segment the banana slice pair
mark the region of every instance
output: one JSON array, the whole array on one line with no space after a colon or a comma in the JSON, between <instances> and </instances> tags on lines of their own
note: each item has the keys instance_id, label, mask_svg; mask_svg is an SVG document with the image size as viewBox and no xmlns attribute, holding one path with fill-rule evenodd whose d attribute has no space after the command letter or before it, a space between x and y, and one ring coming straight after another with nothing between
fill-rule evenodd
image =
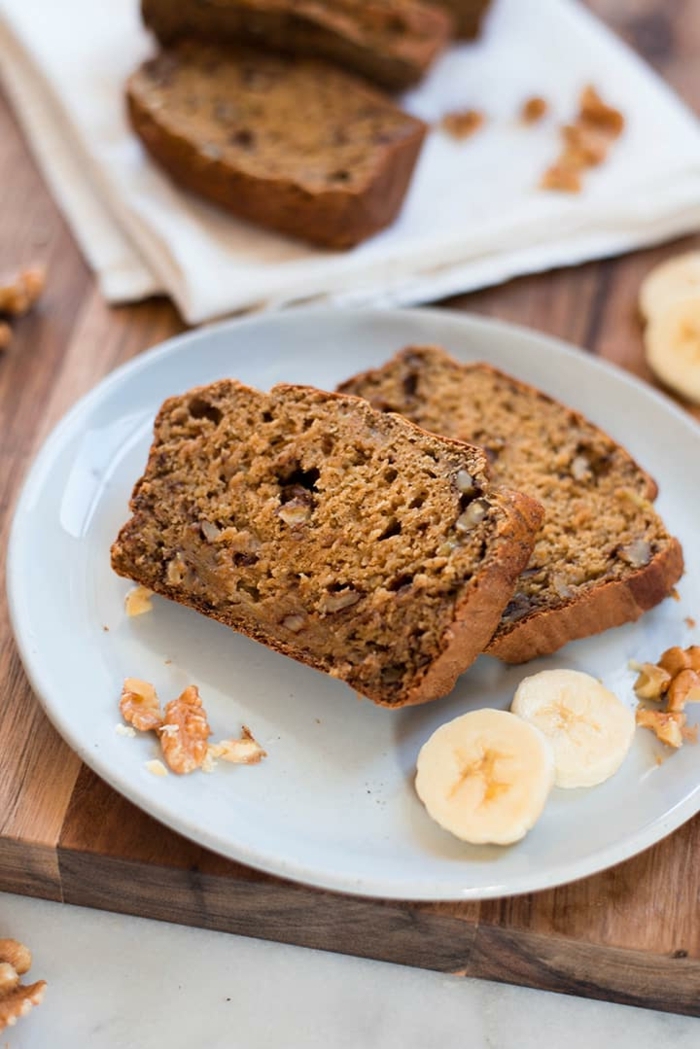
<instances>
[{"instance_id":1,"label":"banana slice pair","mask_svg":"<svg viewBox=\"0 0 700 1049\"><path fill-rule=\"evenodd\" d=\"M639 301L640 311L646 323L644 338L647 361L659 379L672 389L693 402L700 403L700 251L681 254L668 260L651 270L640 286Z\"/></svg>"},{"instance_id":2,"label":"banana slice pair","mask_svg":"<svg viewBox=\"0 0 700 1049\"><path fill-rule=\"evenodd\" d=\"M541 816L553 784L562 787L594 786L616 773L630 748L635 730L634 714L595 678L575 670L544 671L523 680L517 690L510 712L488 709L470 712L438 728L422 748L417 761L416 789L430 816L458 838L473 844L510 844L523 838Z\"/></svg>"}]
</instances>

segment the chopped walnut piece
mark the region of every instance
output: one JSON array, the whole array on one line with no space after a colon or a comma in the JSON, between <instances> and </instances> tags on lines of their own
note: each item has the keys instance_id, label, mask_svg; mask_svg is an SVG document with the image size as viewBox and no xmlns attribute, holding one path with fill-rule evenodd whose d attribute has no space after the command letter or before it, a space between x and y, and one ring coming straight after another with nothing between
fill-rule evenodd
<instances>
[{"instance_id":1,"label":"chopped walnut piece","mask_svg":"<svg viewBox=\"0 0 700 1049\"><path fill-rule=\"evenodd\" d=\"M27 986L20 984L20 976L28 971L31 965L31 954L25 946L13 939L0 940L0 1031L15 1024L17 1019L27 1014L34 1005L38 1005L42 1001L46 986L45 981L39 981Z\"/></svg>"},{"instance_id":2,"label":"chopped walnut piece","mask_svg":"<svg viewBox=\"0 0 700 1049\"><path fill-rule=\"evenodd\" d=\"M306 623L306 617L301 614L290 614L283 619L281 625L286 629L294 633L297 633L303 629Z\"/></svg>"},{"instance_id":3,"label":"chopped walnut piece","mask_svg":"<svg viewBox=\"0 0 700 1049\"><path fill-rule=\"evenodd\" d=\"M561 131L565 144L565 153L569 158L570 162L581 167L596 166L602 163L608 155L611 144L610 137L594 126L579 123L562 125Z\"/></svg>"},{"instance_id":4,"label":"chopped walnut piece","mask_svg":"<svg viewBox=\"0 0 700 1049\"><path fill-rule=\"evenodd\" d=\"M461 140L471 136L482 127L485 121L485 115L476 109L467 109L448 113L442 118L440 125L442 129L455 139Z\"/></svg>"},{"instance_id":5,"label":"chopped walnut piece","mask_svg":"<svg viewBox=\"0 0 700 1049\"><path fill-rule=\"evenodd\" d=\"M581 120L604 130L613 137L618 137L624 129L625 123L624 115L617 109L604 103L598 92L592 85L588 85L582 92L579 102L579 116Z\"/></svg>"},{"instance_id":6,"label":"chopped walnut piece","mask_svg":"<svg viewBox=\"0 0 700 1049\"><path fill-rule=\"evenodd\" d=\"M277 512L281 520L291 528L300 526L308 521L311 515L311 508L307 500L293 499L282 505Z\"/></svg>"},{"instance_id":7,"label":"chopped walnut piece","mask_svg":"<svg viewBox=\"0 0 700 1049\"><path fill-rule=\"evenodd\" d=\"M196 686L189 685L177 699L169 703L162 715L154 687L149 683L129 677L124 683L120 708L125 719L141 731L156 731L167 766L176 774L187 774L199 768L206 772L212 772L218 759L237 764L256 764L268 755L255 739L247 726L242 726L241 737L209 745L207 741L212 733ZM168 769L158 758L145 763L145 768L155 776L168 776ZM134 730L124 725L117 725L119 734L134 734Z\"/></svg>"},{"instance_id":8,"label":"chopped walnut piece","mask_svg":"<svg viewBox=\"0 0 700 1049\"><path fill-rule=\"evenodd\" d=\"M168 563L166 574L166 580L169 585L174 586L179 586L183 581L187 573L187 569L184 561L179 553Z\"/></svg>"},{"instance_id":9,"label":"chopped walnut piece","mask_svg":"<svg viewBox=\"0 0 700 1049\"><path fill-rule=\"evenodd\" d=\"M682 711L686 703L700 701L700 674L695 670L688 668L678 672L672 679L668 688L667 697L667 710L674 712Z\"/></svg>"},{"instance_id":10,"label":"chopped walnut piece","mask_svg":"<svg viewBox=\"0 0 700 1049\"><path fill-rule=\"evenodd\" d=\"M0 1031L15 1024L18 1019L26 1015L34 1005L38 1005L42 1002L46 987L46 982L42 980L27 986L20 984L7 994L0 996Z\"/></svg>"},{"instance_id":11,"label":"chopped walnut piece","mask_svg":"<svg viewBox=\"0 0 700 1049\"><path fill-rule=\"evenodd\" d=\"M222 531L216 524L207 520L200 521L200 529L204 539L209 542L216 542L221 537Z\"/></svg>"},{"instance_id":12,"label":"chopped walnut piece","mask_svg":"<svg viewBox=\"0 0 700 1049\"><path fill-rule=\"evenodd\" d=\"M527 99L523 104L521 108L520 117L523 123L528 124L533 124L539 122L547 113L549 109L549 105L544 98L538 96L534 96Z\"/></svg>"},{"instance_id":13,"label":"chopped walnut piece","mask_svg":"<svg viewBox=\"0 0 700 1049\"><path fill-rule=\"evenodd\" d=\"M138 585L127 592L125 599L125 609L128 617L133 617L138 616L152 611L152 606L151 599L153 592L145 587Z\"/></svg>"},{"instance_id":14,"label":"chopped walnut piece","mask_svg":"<svg viewBox=\"0 0 700 1049\"><path fill-rule=\"evenodd\" d=\"M671 681L671 675L663 668L651 663L644 663L639 666L639 674L634 686L635 693L640 699L660 700L666 692Z\"/></svg>"},{"instance_id":15,"label":"chopped walnut piece","mask_svg":"<svg viewBox=\"0 0 700 1049\"><path fill-rule=\"evenodd\" d=\"M0 962L0 997L9 991L13 990L19 983L19 975L15 967L8 962Z\"/></svg>"},{"instance_id":16,"label":"chopped walnut piece","mask_svg":"<svg viewBox=\"0 0 700 1049\"><path fill-rule=\"evenodd\" d=\"M344 588L337 592L324 594L321 598L319 603L319 607L322 614L333 614L353 606L360 600L361 596L359 593L351 588Z\"/></svg>"},{"instance_id":17,"label":"chopped walnut piece","mask_svg":"<svg viewBox=\"0 0 700 1049\"><path fill-rule=\"evenodd\" d=\"M633 568L640 568L646 566L650 562L652 554L651 544L647 541L641 538L637 538L618 550L618 557Z\"/></svg>"},{"instance_id":18,"label":"chopped walnut piece","mask_svg":"<svg viewBox=\"0 0 700 1049\"><path fill-rule=\"evenodd\" d=\"M687 651L678 646L674 646L664 651L658 661L658 665L669 672L672 676L683 670L691 667L691 661Z\"/></svg>"},{"instance_id":19,"label":"chopped walnut piece","mask_svg":"<svg viewBox=\"0 0 700 1049\"><path fill-rule=\"evenodd\" d=\"M582 181L580 173L576 168L560 163L555 163L544 172L539 184L541 189L572 193L579 193L582 189Z\"/></svg>"},{"instance_id":20,"label":"chopped walnut piece","mask_svg":"<svg viewBox=\"0 0 700 1049\"><path fill-rule=\"evenodd\" d=\"M474 495L477 490L474 481L474 479L469 472L461 468L457 473L455 479L455 485L460 494L470 496Z\"/></svg>"},{"instance_id":21,"label":"chopped walnut piece","mask_svg":"<svg viewBox=\"0 0 700 1049\"><path fill-rule=\"evenodd\" d=\"M156 730L162 725L163 717L154 685L136 678L127 678L124 682L119 706L120 712L125 721L140 731Z\"/></svg>"},{"instance_id":22,"label":"chopped walnut piece","mask_svg":"<svg viewBox=\"0 0 700 1049\"><path fill-rule=\"evenodd\" d=\"M570 472L574 479L581 482L587 480L591 477L591 465L588 459L583 455L577 455L572 459L570 466Z\"/></svg>"},{"instance_id":23,"label":"chopped walnut piece","mask_svg":"<svg viewBox=\"0 0 700 1049\"><path fill-rule=\"evenodd\" d=\"M11 327L5 322L0 322L0 352L6 349L11 345L13 334Z\"/></svg>"},{"instance_id":24,"label":"chopped walnut piece","mask_svg":"<svg viewBox=\"0 0 700 1049\"><path fill-rule=\"evenodd\" d=\"M692 669L700 672L700 646L696 645L691 645L685 651L690 662L690 666ZM695 625L693 621L692 625Z\"/></svg>"},{"instance_id":25,"label":"chopped walnut piece","mask_svg":"<svg viewBox=\"0 0 700 1049\"><path fill-rule=\"evenodd\" d=\"M642 511L647 511L654 508L648 499L646 499L637 492L630 488L623 487L616 488L614 493L615 498L624 502L628 502Z\"/></svg>"},{"instance_id":26,"label":"chopped walnut piece","mask_svg":"<svg viewBox=\"0 0 700 1049\"><path fill-rule=\"evenodd\" d=\"M676 749L680 748L683 744L683 731L686 721L685 714L678 712L667 712L638 708L636 712L636 721L638 725L651 729L660 741Z\"/></svg>"},{"instance_id":27,"label":"chopped walnut piece","mask_svg":"<svg viewBox=\"0 0 700 1049\"><path fill-rule=\"evenodd\" d=\"M178 774L187 774L202 766L207 753L207 740L212 733L196 686L190 684L178 698L167 704L162 725L158 729L161 746L166 763L172 771Z\"/></svg>"},{"instance_id":28,"label":"chopped walnut piece","mask_svg":"<svg viewBox=\"0 0 700 1049\"><path fill-rule=\"evenodd\" d=\"M19 317L28 312L41 295L45 284L45 270L40 267L32 267L13 276L0 277L0 313L14 317Z\"/></svg>"},{"instance_id":29,"label":"chopped walnut piece","mask_svg":"<svg viewBox=\"0 0 700 1049\"><path fill-rule=\"evenodd\" d=\"M570 192L579 192L582 187L581 173L588 168L599 165L606 159L612 142L624 129L624 117L620 112L604 103L595 89L589 86L582 92L577 117L573 123L563 125L561 129L564 140L564 146L557 160L545 173L540 182L540 188Z\"/></svg>"},{"instance_id":30,"label":"chopped walnut piece","mask_svg":"<svg viewBox=\"0 0 700 1049\"><path fill-rule=\"evenodd\" d=\"M209 745L207 753L211 759L219 759L236 764L257 764L268 755L263 748L254 738L248 727L243 725L240 739L222 741L216 744Z\"/></svg>"},{"instance_id":31,"label":"chopped walnut piece","mask_svg":"<svg viewBox=\"0 0 700 1049\"><path fill-rule=\"evenodd\" d=\"M11 965L19 975L23 975L31 969L32 959L31 952L25 945L14 939L0 939L0 961Z\"/></svg>"},{"instance_id":32,"label":"chopped walnut piece","mask_svg":"<svg viewBox=\"0 0 700 1049\"><path fill-rule=\"evenodd\" d=\"M483 499L476 499L469 503L467 507L455 522L455 529L461 533L467 533L481 523L485 518L489 509L489 503Z\"/></svg>"}]
</instances>

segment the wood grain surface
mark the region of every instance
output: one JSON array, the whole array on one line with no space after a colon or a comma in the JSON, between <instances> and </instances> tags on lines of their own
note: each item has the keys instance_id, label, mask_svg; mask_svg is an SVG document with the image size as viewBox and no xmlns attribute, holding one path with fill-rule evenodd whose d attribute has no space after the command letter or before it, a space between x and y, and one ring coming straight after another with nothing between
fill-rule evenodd
<instances>
[{"instance_id":1,"label":"wood grain surface","mask_svg":"<svg viewBox=\"0 0 700 1049\"><path fill-rule=\"evenodd\" d=\"M102 783L61 741L40 710L18 660L3 596L0 613L0 889L442 970L700 1016L700 818L691 821L667 840L613 870L549 892L477 904L410 904L357 899L297 886L229 862L164 829ZM39 307L18 325L11 349L0 357L0 549L5 551L13 504L26 469L44 436L70 405L114 367L183 328L172 306L163 299L116 309L107 307L39 176L9 110L0 97L0 270L42 261L49 269L48 287ZM563 338L654 382L643 360L635 297L641 277L655 262L700 242L689 238L654 250L529 278L452 300L449 306L520 323ZM589 0L589 6L636 48L698 113L700 109L700 4L695 0Z\"/></svg>"}]
</instances>

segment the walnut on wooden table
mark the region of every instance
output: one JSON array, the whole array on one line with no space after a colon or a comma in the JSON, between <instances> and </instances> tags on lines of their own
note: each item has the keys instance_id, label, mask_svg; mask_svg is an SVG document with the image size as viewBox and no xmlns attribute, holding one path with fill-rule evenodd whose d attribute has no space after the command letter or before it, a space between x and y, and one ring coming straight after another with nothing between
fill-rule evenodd
<instances>
[{"instance_id":1,"label":"walnut on wooden table","mask_svg":"<svg viewBox=\"0 0 700 1049\"><path fill-rule=\"evenodd\" d=\"M16 274L8 275L0 275L0 352L9 348L13 338L13 330L8 321L16 319L27 313L39 298L44 288L45 282L45 270L38 266L23 270Z\"/></svg>"}]
</instances>

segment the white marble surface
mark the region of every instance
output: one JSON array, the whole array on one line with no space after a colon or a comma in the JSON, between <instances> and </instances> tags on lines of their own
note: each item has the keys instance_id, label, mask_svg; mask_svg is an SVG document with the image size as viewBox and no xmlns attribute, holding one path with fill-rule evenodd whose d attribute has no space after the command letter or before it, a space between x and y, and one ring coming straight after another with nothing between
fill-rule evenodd
<instances>
[{"instance_id":1,"label":"white marble surface","mask_svg":"<svg viewBox=\"0 0 700 1049\"><path fill-rule=\"evenodd\" d=\"M615 1045L615 1049L696 1049L700 1042L700 1020L469 980L385 964L0 894L0 935L21 938L34 950L33 979L45 978L49 985L44 1004L0 1037L2 1049L230 1049L448 1049L586 1049Z\"/></svg>"}]
</instances>

